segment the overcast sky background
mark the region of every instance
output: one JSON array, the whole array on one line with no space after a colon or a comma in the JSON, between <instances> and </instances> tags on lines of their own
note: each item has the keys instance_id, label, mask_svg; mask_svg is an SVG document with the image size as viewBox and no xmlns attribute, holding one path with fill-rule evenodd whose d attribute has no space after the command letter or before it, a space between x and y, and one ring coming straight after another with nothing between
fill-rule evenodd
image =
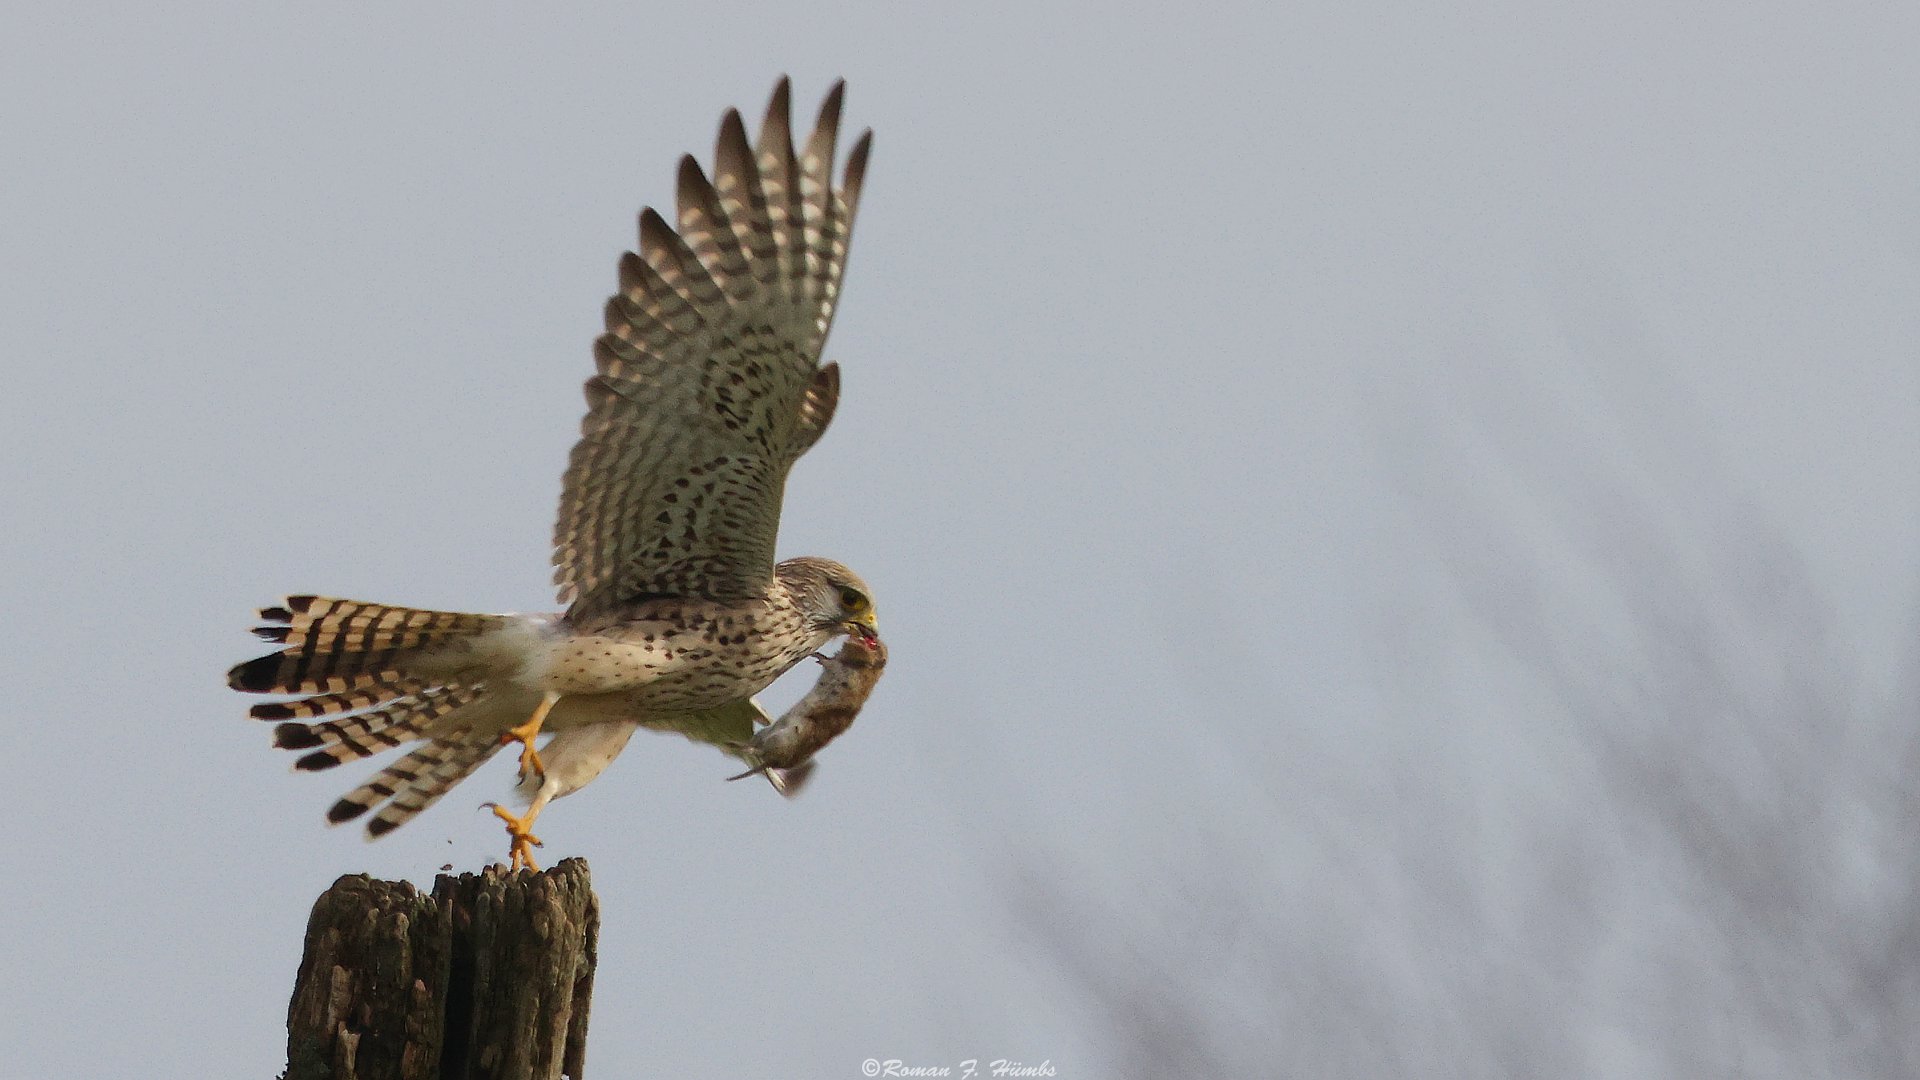
<instances>
[{"instance_id":1,"label":"overcast sky background","mask_svg":"<svg viewBox=\"0 0 1920 1080\"><path fill-rule=\"evenodd\" d=\"M342 872L415 879L500 857L504 759L382 843L323 825L322 810L360 774L293 775L222 673L254 652L250 609L299 590L458 610L546 610L550 526L602 305L641 204L669 205L676 157L709 152L724 107L756 114L782 71L808 116L834 76L849 79L848 126L878 135L831 354L846 372L835 428L793 475L780 550L840 557L874 584L892 666L803 799L786 804L708 749L642 734L602 780L544 816L545 857L589 856L604 916L589 1060L596 1076L855 1076L863 1058L1051 1060L1061 1075L1791 1077L1920 1072L1919 652L1920 8L1907 4L1250 6L1171 16L1056 3L942 13L917 4L816 4L783 16L740 5L417 5L360 14L261 6L17 9L0 30L0 353L6 364L0 594L11 776L0 957L7 1076L275 1076L308 905Z\"/></svg>"}]
</instances>

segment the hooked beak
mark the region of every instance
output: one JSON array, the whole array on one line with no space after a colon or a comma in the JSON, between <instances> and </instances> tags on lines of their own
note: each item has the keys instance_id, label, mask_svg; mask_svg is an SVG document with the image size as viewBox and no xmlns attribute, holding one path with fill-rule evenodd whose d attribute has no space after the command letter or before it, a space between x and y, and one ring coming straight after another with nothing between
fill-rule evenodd
<instances>
[{"instance_id":1,"label":"hooked beak","mask_svg":"<svg viewBox=\"0 0 1920 1080\"><path fill-rule=\"evenodd\" d=\"M871 610L857 617L845 620L840 625L848 634L860 638L864 644L871 645L878 642L877 619L874 613Z\"/></svg>"}]
</instances>

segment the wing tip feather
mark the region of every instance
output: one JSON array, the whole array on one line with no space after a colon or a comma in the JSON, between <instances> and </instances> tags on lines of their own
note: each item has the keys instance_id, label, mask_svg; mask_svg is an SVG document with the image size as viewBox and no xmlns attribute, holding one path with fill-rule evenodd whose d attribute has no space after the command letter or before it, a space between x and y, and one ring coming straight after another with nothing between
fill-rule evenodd
<instances>
[{"instance_id":1,"label":"wing tip feather","mask_svg":"<svg viewBox=\"0 0 1920 1080\"><path fill-rule=\"evenodd\" d=\"M846 84L844 79L838 79L833 84L822 102L816 119L814 136L815 140L832 139L837 133L841 118Z\"/></svg>"},{"instance_id":2,"label":"wing tip feather","mask_svg":"<svg viewBox=\"0 0 1920 1080\"><path fill-rule=\"evenodd\" d=\"M783 73L777 80L771 95L763 121L763 131L771 127L777 122L784 127L790 123L791 101L791 78Z\"/></svg>"},{"instance_id":3,"label":"wing tip feather","mask_svg":"<svg viewBox=\"0 0 1920 1080\"><path fill-rule=\"evenodd\" d=\"M677 233L652 206L647 206L642 209L639 220L639 233L642 250L650 254L671 252L678 239ZM622 275L624 280L626 259L622 258L623 270ZM630 257L633 253L625 253Z\"/></svg>"},{"instance_id":4,"label":"wing tip feather","mask_svg":"<svg viewBox=\"0 0 1920 1080\"><path fill-rule=\"evenodd\" d=\"M862 132L849 155L843 175L842 188L850 210L857 207L873 143L873 131L869 128Z\"/></svg>"},{"instance_id":5,"label":"wing tip feather","mask_svg":"<svg viewBox=\"0 0 1920 1080\"><path fill-rule=\"evenodd\" d=\"M702 193L702 189L711 189L711 185L702 166L695 155L690 153L682 155L678 166L676 187L682 202L691 197L697 197Z\"/></svg>"},{"instance_id":6,"label":"wing tip feather","mask_svg":"<svg viewBox=\"0 0 1920 1080\"><path fill-rule=\"evenodd\" d=\"M730 154L745 153L750 158L751 152L747 142L745 125L738 108L729 108L723 115L719 132L716 138L716 172L719 172Z\"/></svg>"}]
</instances>

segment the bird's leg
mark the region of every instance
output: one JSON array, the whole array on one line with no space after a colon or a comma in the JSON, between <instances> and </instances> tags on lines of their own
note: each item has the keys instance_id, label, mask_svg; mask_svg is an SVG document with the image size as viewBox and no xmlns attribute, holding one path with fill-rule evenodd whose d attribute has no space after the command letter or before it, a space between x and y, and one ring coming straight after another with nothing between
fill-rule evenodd
<instances>
[{"instance_id":1,"label":"bird's leg","mask_svg":"<svg viewBox=\"0 0 1920 1080\"><path fill-rule=\"evenodd\" d=\"M502 745L516 741L523 744L519 759L519 777L524 780L531 772L541 776L545 776L545 770L535 747L534 740L539 733L545 719L554 705L563 696L556 692L547 692L526 723L507 730L501 737Z\"/></svg>"},{"instance_id":2,"label":"bird's leg","mask_svg":"<svg viewBox=\"0 0 1920 1080\"><path fill-rule=\"evenodd\" d=\"M518 870L523 868L534 871L539 869L532 857L531 849L544 843L529 831L539 812L538 807L530 807L525 815L517 817L498 804L488 804L494 814L505 822L510 839L510 855L511 869Z\"/></svg>"},{"instance_id":3,"label":"bird's leg","mask_svg":"<svg viewBox=\"0 0 1920 1080\"><path fill-rule=\"evenodd\" d=\"M532 856L532 847L544 846L542 841L531 833L531 827L549 801L560 792L560 785L554 778L548 778L543 783L522 815L516 816L497 803L482 804L505 823L510 840L510 854L511 869L516 870L524 868L533 871L539 869Z\"/></svg>"}]
</instances>

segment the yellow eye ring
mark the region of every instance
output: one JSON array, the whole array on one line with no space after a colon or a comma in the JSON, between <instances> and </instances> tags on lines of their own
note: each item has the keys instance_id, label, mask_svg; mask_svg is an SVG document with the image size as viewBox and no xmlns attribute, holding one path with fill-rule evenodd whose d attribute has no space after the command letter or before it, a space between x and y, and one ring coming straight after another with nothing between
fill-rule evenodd
<instances>
[{"instance_id":1,"label":"yellow eye ring","mask_svg":"<svg viewBox=\"0 0 1920 1080\"><path fill-rule=\"evenodd\" d=\"M866 609L869 603L867 597L857 590L850 587L842 587L839 593L840 600L844 608L851 612L860 612Z\"/></svg>"}]
</instances>

